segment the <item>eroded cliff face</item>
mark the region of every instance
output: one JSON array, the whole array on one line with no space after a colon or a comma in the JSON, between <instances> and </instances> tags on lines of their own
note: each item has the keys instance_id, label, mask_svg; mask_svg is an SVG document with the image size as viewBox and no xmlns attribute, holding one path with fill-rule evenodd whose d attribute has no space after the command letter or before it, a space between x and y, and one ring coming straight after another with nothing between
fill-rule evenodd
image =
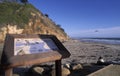
<instances>
[{"instance_id":1,"label":"eroded cliff face","mask_svg":"<svg viewBox=\"0 0 120 76\"><path fill-rule=\"evenodd\" d=\"M59 40L64 41L65 41L69 39L68 35L64 32L64 29L56 25L56 23L55 23L49 18L41 13L42 12L36 11L31 11L30 13L30 17L28 23L23 26L25 27L18 27L20 26L13 23L11 23L7 24L9 23L4 23L0 29L0 42L4 41L4 39L7 33L12 34L40 34L55 35Z\"/></svg>"}]
</instances>

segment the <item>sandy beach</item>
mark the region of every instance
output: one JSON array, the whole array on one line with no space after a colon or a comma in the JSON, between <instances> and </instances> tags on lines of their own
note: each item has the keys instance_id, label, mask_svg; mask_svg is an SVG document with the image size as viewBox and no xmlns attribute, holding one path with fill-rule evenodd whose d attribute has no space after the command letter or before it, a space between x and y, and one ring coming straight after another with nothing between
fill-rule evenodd
<instances>
[{"instance_id":1,"label":"sandy beach","mask_svg":"<svg viewBox=\"0 0 120 76\"><path fill-rule=\"evenodd\" d=\"M96 63L99 57L101 56L105 59L104 60L108 62L109 61L114 61L112 60L119 61L120 61L120 45L115 45L105 44L90 42L83 42L78 40L74 40L72 39L68 41L64 43L63 43L66 48L68 49L71 54L70 58L65 59L64 62L73 62L71 61L82 63Z\"/></svg>"}]
</instances>

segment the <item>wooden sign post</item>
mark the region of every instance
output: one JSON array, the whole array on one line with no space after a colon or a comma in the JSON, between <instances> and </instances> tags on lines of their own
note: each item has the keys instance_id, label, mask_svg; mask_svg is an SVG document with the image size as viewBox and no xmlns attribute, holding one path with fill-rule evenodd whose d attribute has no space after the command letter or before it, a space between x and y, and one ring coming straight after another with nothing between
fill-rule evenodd
<instances>
[{"instance_id":1,"label":"wooden sign post","mask_svg":"<svg viewBox=\"0 0 120 76\"><path fill-rule=\"evenodd\" d=\"M5 76L12 76L12 70L14 67L23 66L39 64L44 62L55 61L56 69L56 76L61 76L61 59L66 58L70 56L70 53L68 51L56 37L52 35L48 35L32 34L33 35L29 34L7 34L6 37L5 41L2 55L1 62L2 65L5 70Z\"/></svg>"}]
</instances>

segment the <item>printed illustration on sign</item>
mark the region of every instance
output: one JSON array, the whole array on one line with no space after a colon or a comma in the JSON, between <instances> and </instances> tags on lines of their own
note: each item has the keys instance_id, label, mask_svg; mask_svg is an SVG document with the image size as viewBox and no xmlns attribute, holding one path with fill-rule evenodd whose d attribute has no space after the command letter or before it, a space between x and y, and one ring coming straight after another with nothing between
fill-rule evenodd
<instances>
[{"instance_id":1,"label":"printed illustration on sign","mask_svg":"<svg viewBox=\"0 0 120 76\"><path fill-rule=\"evenodd\" d=\"M47 52L55 50L58 50L58 48L55 44L52 39L42 39L38 38L28 39L24 39L16 38L14 41L14 55L18 55L29 54L40 53Z\"/></svg>"}]
</instances>

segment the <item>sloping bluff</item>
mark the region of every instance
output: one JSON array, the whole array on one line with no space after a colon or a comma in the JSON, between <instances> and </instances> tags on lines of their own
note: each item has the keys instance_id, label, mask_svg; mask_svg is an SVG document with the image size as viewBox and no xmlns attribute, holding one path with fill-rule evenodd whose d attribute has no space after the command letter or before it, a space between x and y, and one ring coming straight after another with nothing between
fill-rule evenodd
<instances>
[{"instance_id":1,"label":"sloping bluff","mask_svg":"<svg viewBox=\"0 0 120 76\"><path fill-rule=\"evenodd\" d=\"M5 37L7 33L12 34L42 34L53 35L57 36L58 39L62 41L65 41L69 39L68 35L65 32L63 28L61 28L61 26L57 24L49 18L50 17L46 14L44 14L40 11L36 9L33 5L29 4L23 5L25 4L13 3L0 3L0 42L3 42Z\"/></svg>"}]
</instances>

